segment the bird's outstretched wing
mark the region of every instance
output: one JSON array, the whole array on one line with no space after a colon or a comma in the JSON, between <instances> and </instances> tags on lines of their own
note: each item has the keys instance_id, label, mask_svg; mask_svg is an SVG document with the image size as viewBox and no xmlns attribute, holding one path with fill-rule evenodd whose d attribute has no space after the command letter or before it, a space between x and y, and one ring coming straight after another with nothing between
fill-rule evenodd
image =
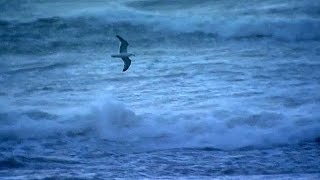
<instances>
[{"instance_id":1,"label":"bird's outstretched wing","mask_svg":"<svg viewBox=\"0 0 320 180\"><path fill-rule=\"evenodd\" d=\"M120 40L119 54L120 53L126 53L127 52L127 48L129 44L128 43L128 42L118 35L115 36Z\"/></svg>"},{"instance_id":2,"label":"bird's outstretched wing","mask_svg":"<svg viewBox=\"0 0 320 180\"><path fill-rule=\"evenodd\" d=\"M124 61L124 65L123 72L127 70L130 66L131 64L131 60L127 57L122 57L124 58L120 58Z\"/></svg>"}]
</instances>

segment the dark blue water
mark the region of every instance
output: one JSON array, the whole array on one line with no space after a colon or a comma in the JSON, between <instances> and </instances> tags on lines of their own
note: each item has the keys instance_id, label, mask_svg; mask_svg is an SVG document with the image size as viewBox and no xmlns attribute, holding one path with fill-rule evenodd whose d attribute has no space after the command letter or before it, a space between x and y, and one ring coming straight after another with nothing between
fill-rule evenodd
<instances>
[{"instance_id":1,"label":"dark blue water","mask_svg":"<svg viewBox=\"0 0 320 180\"><path fill-rule=\"evenodd\" d=\"M152 179L206 179L210 178L229 179L320 179L320 66L320 3L316 1L236 1L125 1L110 2L90 1L27 1L23 3L18 1L0 0L0 179L107 179L114 178L137 179L143 178ZM129 70L123 73L123 61L109 57L118 51L117 33L129 42L129 52L136 54Z\"/></svg>"}]
</instances>

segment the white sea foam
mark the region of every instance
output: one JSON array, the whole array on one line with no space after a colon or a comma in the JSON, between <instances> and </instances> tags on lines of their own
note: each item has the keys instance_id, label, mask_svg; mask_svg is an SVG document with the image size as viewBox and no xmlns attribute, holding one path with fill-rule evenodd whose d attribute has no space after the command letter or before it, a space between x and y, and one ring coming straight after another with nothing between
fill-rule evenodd
<instances>
[{"instance_id":1,"label":"white sea foam","mask_svg":"<svg viewBox=\"0 0 320 180\"><path fill-rule=\"evenodd\" d=\"M39 12L32 19L35 23L44 18L49 19L60 18L61 23L70 24L76 24L87 23L81 28L89 28L88 32L92 35L94 29L97 33L105 32L98 29L104 29L108 26L120 28L123 26L126 28L133 28L129 31L133 32L142 30L147 32L178 33L202 33L215 35L219 38L227 39L242 38L249 38L264 37L287 41L316 40L320 40L320 25L319 14L315 13L317 5L312 6L307 3L288 4L282 5L277 8L271 5L267 6L252 6L249 8L240 7L233 9L225 9L214 11L210 15L208 7L196 8L192 11L179 11L176 13L145 11L132 8L119 3L112 3L102 7L100 3L87 7L79 4L79 8L65 13L54 6L52 8L57 8L50 13L46 12L41 12L42 8L38 8ZM290 16L286 13L293 8L300 9L299 13ZM45 2L42 6L47 6ZM108 27L107 31L111 31Z\"/></svg>"},{"instance_id":2,"label":"white sea foam","mask_svg":"<svg viewBox=\"0 0 320 180\"><path fill-rule=\"evenodd\" d=\"M315 108L319 108L319 104L312 104L304 106L295 110L281 110L274 112L263 111L261 112L252 112L237 108L231 104L227 109L221 110L215 110L205 113L174 113L160 116L155 112L143 114L136 114L121 103L108 98L102 102L85 109L74 110L64 117L60 117L54 120L46 120L43 118L40 120L31 119L30 116L13 114L6 114L6 121L2 113L0 133L2 138L16 138L20 139L37 138L59 137L79 135L89 136L114 141L136 143L155 146L168 148L187 147L211 147L225 149L231 149L252 146L270 146L276 144L290 144L299 143L305 141L313 140L319 136L320 129L319 114L314 112ZM313 116L305 115L301 115L301 112L307 112L314 113Z\"/></svg>"}]
</instances>

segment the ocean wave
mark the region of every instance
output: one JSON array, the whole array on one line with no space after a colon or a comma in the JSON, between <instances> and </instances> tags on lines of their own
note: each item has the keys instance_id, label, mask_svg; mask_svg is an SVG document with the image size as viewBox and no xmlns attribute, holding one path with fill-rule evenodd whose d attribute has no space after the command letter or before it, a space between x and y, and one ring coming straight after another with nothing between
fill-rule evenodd
<instances>
[{"instance_id":1,"label":"ocean wave","mask_svg":"<svg viewBox=\"0 0 320 180\"><path fill-rule=\"evenodd\" d=\"M38 54L49 53L68 50L77 50L87 48L92 49L107 48L111 48L115 41L114 35L119 34L124 34L134 43L142 47L159 46L160 43L165 46L175 44L181 46L189 46L194 45L206 46L216 41L233 40L262 40L269 39L279 41L291 42L302 41L320 41L320 33L318 30L320 27L320 20L318 19L264 19L258 20L251 18L216 20L212 22L199 22L196 20L172 20L170 19L156 20L149 22L134 22L134 20L114 22L101 22L98 17L88 18L79 17L75 19L69 19L61 18L57 21L53 19L47 21L53 21L49 23L45 20L37 20L36 22L24 23L19 23L10 28L0 28L0 38L2 42L0 45L0 53L5 54Z\"/></svg>"},{"instance_id":2,"label":"ocean wave","mask_svg":"<svg viewBox=\"0 0 320 180\"><path fill-rule=\"evenodd\" d=\"M63 157L47 156L33 156L27 155L29 156L21 155L17 155L11 154L13 155L5 156L0 158L0 170L11 169L23 168L29 164L36 163L42 163L61 164L79 164L80 162L75 159Z\"/></svg>"},{"instance_id":3,"label":"ocean wave","mask_svg":"<svg viewBox=\"0 0 320 180\"><path fill-rule=\"evenodd\" d=\"M56 118L52 115L45 115L40 119L36 116L25 113L21 114L17 113L2 113L1 117L0 139L41 139L49 138L87 136L93 138L104 139L109 141L135 143L142 145L153 145L159 148L202 147L211 147L221 149L230 149L248 147L261 147L283 144L293 144L308 141L315 141L320 135L319 113L313 113L313 116L309 116L295 115L301 111L308 112L313 110L319 108L317 104L306 105L290 113L283 114L282 111L274 112L263 111L254 113L233 109L226 111L220 111L216 110L209 113L174 113L165 115L161 115L153 112L138 115L121 103L106 99L103 103L87 108L60 116Z\"/></svg>"},{"instance_id":4,"label":"ocean wave","mask_svg":"<svg viewBox=\"0 0 320 180\"><path fill-rule=\"evenodd\" d=\"M56 49L60 47L67 47L72 48L88 46L100 46L109 42L113 41L115 34L125 34L131 37L131 41L137 41L145 43L158 43L164 41L175 41L179 40L182 45L186 42L183 39L190 41L194 37L192 43L201 43L203 39L208 38L212 40L212 37L223 40L236 40L245 38L256 39L267 38L282 41L304 41L313 40L318 41L320 38L320 21L318 16L306 15L303 14L294 18L285 16L261 15L255 13L251 14L235 14L233 13L225 15L221 14L208 15L194 12L191 16L187 14L157 14L149 12L139 11L129 8L113 8L109 8L87 11L81 11L63 16L39 17L26 21L0 19L0 38L3 43L2 51L17 51L22 47L36 46L31 49L37 51L41 51L41 48ZM20 51L30 51L30 48L26 48Z\"/></svg>"},{"instance_id":5,"label":"ocean wave","mask_svg":"<svg viewBox=\"0 0 320 180\"><path fill-rule=\"evenodd\" d=\"M272 38L279 40L287 40L291 41L300 40L319 40L320 34L318 30L320 27L320 20L317 18L298 18L294 19L286 18L257 18L252 16L247 17L217 18L213 20L202 20L202 17L193 17L189 18L185 17L176 18L164 17L147 17L131 19L124 18L117 21L104 18L96 15L97 16L62 17L41 18L31 22L23 23L14 23L11 28L15 32L2 32L2 37L11 38L33 38L50 37L59 35L63 37L69 36L82 38L81 37L97 35L104 35L108 36L123 32L134 35L144 33L161 33L156 36L172 36L177 34L196 35L193 33L203 33L207 35L213 35L223 39L246 38L259 38L263 37ZM0 25L4 27L11 26L5 21L1 21ZM109 16L109 14L101 15L102 16ZM25 33L26 29L30 33Z\"/></svg>"},{"instance_id":6,"label":"ocean wave","mask_svg":"<svg viewBox=\"0 0 320 180\"><path fill-rule=\"evenodd\" d=\"M15 157L8 157L0 159L0 170L9 169L20 168L24 166L24 163L19 160Z\"/></svg>"},{"instance_id":7,"label":"ocean wave","mask_svg":"<svg viewBox=\"0 0 320 180\"><path fill-rule=\"evenodd\" d=\"M59 63L53 63L48 65L42 66L38 66L28 67L20 68L12 70L10 70L4 73L12 74L23 73L29 72L36 71L38 72L51 70L59 68L60 70L60 68L64 68L70 65L73 65L70 63L61 63L57 62Z\"/></svg>"}]
</instances>

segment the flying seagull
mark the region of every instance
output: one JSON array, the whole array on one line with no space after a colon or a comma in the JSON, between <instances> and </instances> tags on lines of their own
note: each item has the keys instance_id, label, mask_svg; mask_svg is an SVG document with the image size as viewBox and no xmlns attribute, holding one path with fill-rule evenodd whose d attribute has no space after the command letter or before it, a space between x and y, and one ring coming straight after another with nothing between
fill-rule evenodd
<instances>
[{"instance_id":1,"label":"flying seagull","mask_svg":"<svg viewBox=\"0 0 320 180\"><path fill-rule=\"evenodd\" d=\"M130 66L131 64L131 60L129 58L130 56L134 56L135 55L131 53L127 53L127 49L128 45L129 45L127 41L118 35L115 36L120 40L119 54L111 55L111 57L116 58L120 58L124 61L124 65L123 72L127 70Z\"/></svg>"}]
</instances>

